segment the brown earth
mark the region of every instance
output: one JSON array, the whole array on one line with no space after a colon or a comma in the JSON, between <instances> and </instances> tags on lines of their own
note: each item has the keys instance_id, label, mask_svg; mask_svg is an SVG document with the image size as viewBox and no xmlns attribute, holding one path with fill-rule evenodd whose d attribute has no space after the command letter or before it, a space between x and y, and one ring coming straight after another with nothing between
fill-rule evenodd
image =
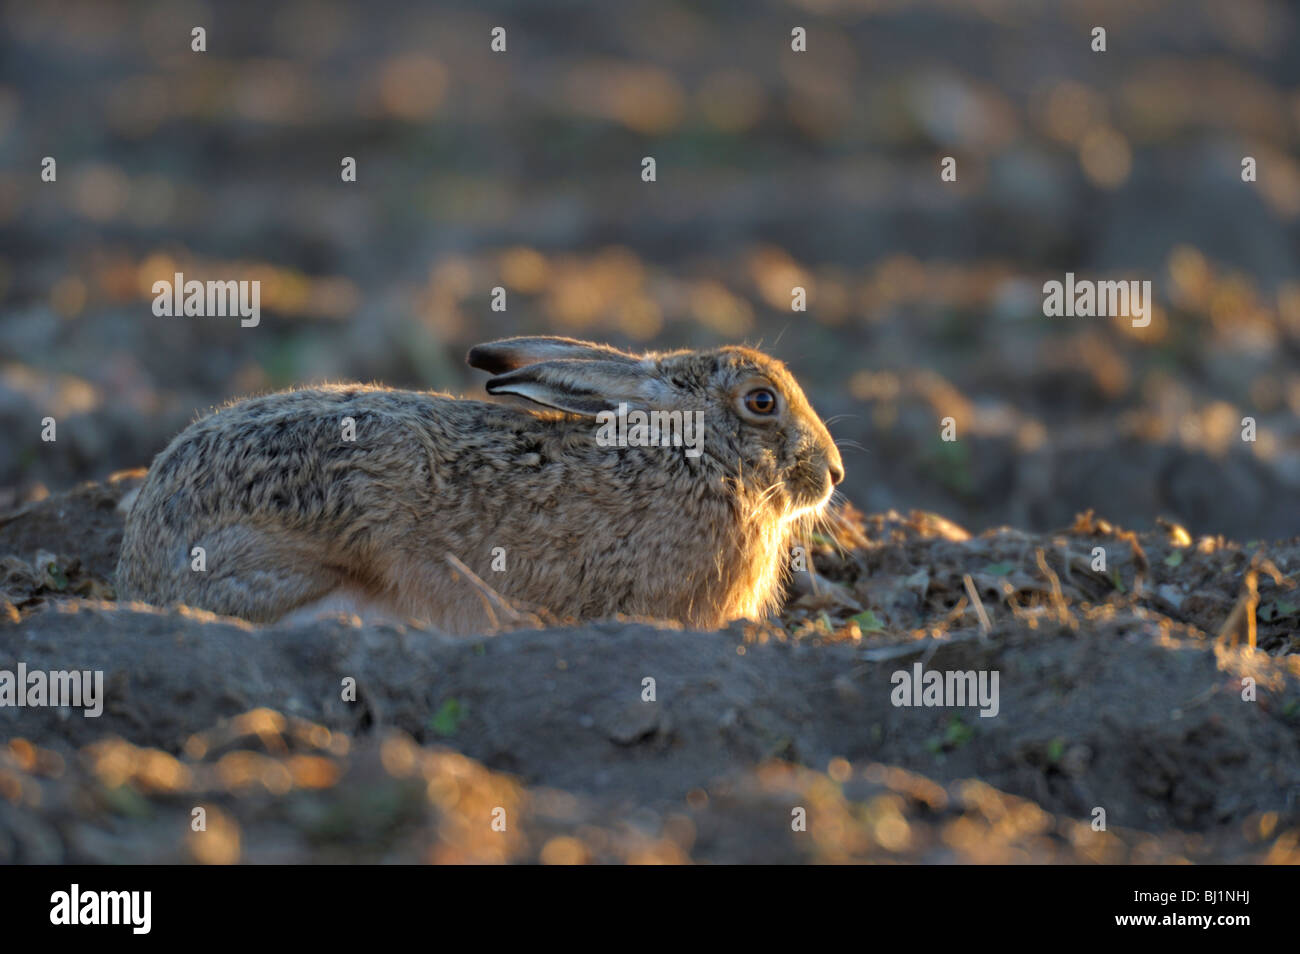
<instances>
[{"instance_id":1,"label":"brown earth","mask_svg":"<svg viewBox=\"0 0 1300 954\"><path fill-rule=\"evenodd\" d=\"M260 627L196 611L111 603L122 495L139 481L136 473L40 501L0 520L0 658L7 667L104 670L106 705L98 719L57 708L0 708L0 840L0 860L13 862L588 861L983 861L987 862L1300 861L1300 675L1292 578L1300 556L1296 543L1245 548L1216 539L1191 540L1180 527L1133 536L1090 516L1056 536L1000 530L973 537L934 514L860 516L848 506L810 552L819 575L801 574L779 622L701 634L650 621L620 620L452 639L413 625L327 617L304 625ZM928 670L997 670L1000 711L893 706L891 674L920 662ZM963 578L967 574L991 626L984 633ZM1256 651L1250 650L1246 610L1253 586ZM1106 549L1107 571L1092 571L1093 547ZM206 809L207 831L190 830L194 808ZM1093 831L1094 809L1104 808L1108 831ZM656 701L641 701L645 678L654 679ZM356 702L342 699L346 679L356 680ZM505 832L492 829L494 810L504 809ZM1255 680L1255 701L1242 698L1246 677ZM802 807L807 831L791 828Z\"/></svg>"}]
</instances>

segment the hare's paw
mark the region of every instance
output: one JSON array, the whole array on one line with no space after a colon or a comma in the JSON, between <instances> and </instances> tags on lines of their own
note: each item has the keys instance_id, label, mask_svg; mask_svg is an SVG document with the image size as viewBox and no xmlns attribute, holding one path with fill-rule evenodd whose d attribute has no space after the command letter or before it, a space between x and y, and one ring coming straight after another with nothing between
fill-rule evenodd
<instances>
[{"instance_id":1,"label":"hare's paw","mask_svg":"<svg viewBox=\"0 0 1300 954\"><path fill-rule=\"evenodd\" d=\"M401 619L401 614L395 614L384 607L360 594L344 590L337 590L319 599L298 607L283 616L277 623L293 626L343 617L365 623L383 620Z\"/></svg>"}]
</instances>

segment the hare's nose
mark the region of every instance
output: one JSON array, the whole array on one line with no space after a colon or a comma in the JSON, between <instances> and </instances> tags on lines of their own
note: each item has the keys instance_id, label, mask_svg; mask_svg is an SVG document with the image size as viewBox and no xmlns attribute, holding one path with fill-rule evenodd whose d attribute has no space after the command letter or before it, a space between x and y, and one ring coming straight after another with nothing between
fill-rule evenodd
<instances>
[{"instance_id":1,"label":"hare's nose","mask_svg":"<svg viewBox=\"0 0 1300 954\"><path fill-rule=\"evenodd\" d=\"M845 479L845 472L842 465L838 462L831 462L829 465L829 472L833 484L838 485Z\"/></svg>"}]
</instances>

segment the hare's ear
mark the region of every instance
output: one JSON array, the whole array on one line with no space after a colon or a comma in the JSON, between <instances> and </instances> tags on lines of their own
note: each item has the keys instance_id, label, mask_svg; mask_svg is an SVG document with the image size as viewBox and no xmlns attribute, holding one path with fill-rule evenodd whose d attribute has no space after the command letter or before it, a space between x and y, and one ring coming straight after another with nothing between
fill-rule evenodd
<instances>
[{"instance_id":1,"label":"hare's ear","mask_svg":"<svg viewBox=\"0 0 1300 954\"><path fill-rule=\"evenodd\" d=\"M587 360L558 360L528 365L490 379L486 384L487 393L516 395L547 407L585 416L594 416L603 411L616 409L622 403L632 408L645 409L654 405L664 392L663 386L643 370L623 362Z\"/></svg>"},{"instance_id":2,"label":"hare's ear","mask_svg":"<svg viewBox=\"0 0 1300 954\"><path fill-rule=\"evenodd\" d=\"M611 361L635 365L639 359L607 346L561 337L547 337L537 336L509 338L475 346L469 352L466 359L469 365L495 374L501 374L525 366L546 361L568 360Z\"/></svg>"}]
</instances>

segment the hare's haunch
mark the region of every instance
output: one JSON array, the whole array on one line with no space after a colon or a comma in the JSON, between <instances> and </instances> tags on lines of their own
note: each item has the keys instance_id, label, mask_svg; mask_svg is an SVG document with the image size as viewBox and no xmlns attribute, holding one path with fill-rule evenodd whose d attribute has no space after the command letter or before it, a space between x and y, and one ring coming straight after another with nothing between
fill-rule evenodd
<instances>
[{"instance_id":1,"label":"hare's haunch","mask_svg":"<svg viewBox=\"0 0 1300 954\"><path fill-rule=\"evenodd\" d=\"M465 633L487 626L486 603L446 558L453 555L503 597L578 619L624 614L671 618L696 627L715 627L735 618L760 616L772 610L788 565L792 535L802 520L819 514L843 474L841 459L827 431L782 363L749 348L632 356L604 346L560 338L513 338L474 347L468 363L492 373L488 393L523 397L541 409L363 386L334 386L285 392L234 403L189 426L155 460L128 517L117 579L120 596L162 604L177 602L255 621L272 621L301 608L349 599Z\"/></svg>"}]
</instances>

